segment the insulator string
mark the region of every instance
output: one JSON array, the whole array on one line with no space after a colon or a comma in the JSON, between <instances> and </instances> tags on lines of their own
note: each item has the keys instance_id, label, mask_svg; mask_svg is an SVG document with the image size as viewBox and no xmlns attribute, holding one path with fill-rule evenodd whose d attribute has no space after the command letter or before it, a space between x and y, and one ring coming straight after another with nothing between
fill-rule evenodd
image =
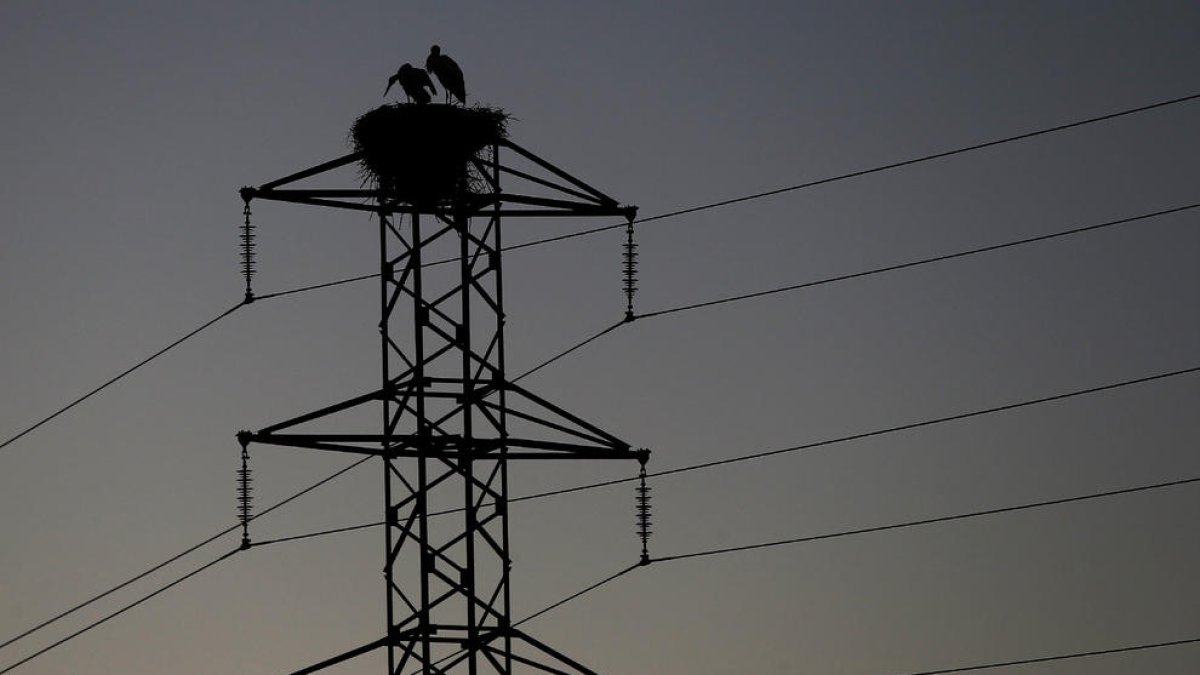
<instances>
[{"instance_id":1,"label":"insulator string","mask_svg":"<svg viewBox=\"0 0 1200 675\"><path fill-rule=\"evenodd\" d=\"M623 286L627 302L625 321L633 321L635 317L633 309L633 297L637 290L637 245L634 240L634 231L633 222L631 219L626 226L626 240L623 246L624 250L623 257Z\"/></svg>"},{"instance_id":2,"label":"insulator string","mask_svg":"<svg viewBox=\"0 0 1200 675\"><path fill-rule=\"evenodd\" d=\"M651 562L648 550L648 543L651 533L651 498L650 493L651 489L647 484L647 473L643 459L639 475L639 483L635 490L635 497L637 517L637 530L642 546L640 563L645 566Z\"/></svg>"},{"instance_id":3,"label":"insulator string","mask_svg":"<svg viewBox=\"0 0 1200 675\"><path fill-rule=\"evenodd\" d=\"M242 439L241 444L241 466L237 473L237 504L239 519L242 529L241 549L248 549L251 545L248 528L253 517L252 508L253 499L252 474L249 464L248 443Z\"/></svg>"},{"instance_id":4,"label":"insulator string","mask_svg":"<svg viewBox=\"0 0 1200 675\"><path fill-rule=\"evenodd\" d=\"M254 301L254 295L252 289L252 279L256 271L256 236L251 219L250 199L247 195L243 193L244 207L243 211L244 219L240 232L241 252L241 267L245 282L245 303Z\"/></svg>"}]
</instances>

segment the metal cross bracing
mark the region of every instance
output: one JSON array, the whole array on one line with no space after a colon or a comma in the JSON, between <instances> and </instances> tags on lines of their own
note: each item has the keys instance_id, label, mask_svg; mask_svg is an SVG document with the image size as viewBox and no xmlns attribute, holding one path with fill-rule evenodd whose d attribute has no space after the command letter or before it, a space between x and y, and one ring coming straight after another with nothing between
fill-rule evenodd
<instances>
[{"instance_id":1,"label":"metal cross bracing","mask_svg":"<svg viewBox=\"0 0 1200 675\"><path fill-rule=\"evenodd\" d=\"M261 199L374 212L379 222L381 385L377 390L238 436L243 446L256 443L381 456L385 477L387 629L384 637L296 672L312 673L383 646L388 650L388 673L437 673L592 672L512 625L508 515L508 462L545 459L635 459L644 464L648 454L506 379L501 239L504 217L622 216L631 221L636 212L510 141L501 141L472 158L451 198L421 205L401 201L381 189L295 189L291 184L356 162L357 152L242 192L243 200ZM310 426L335 427L340 416L372 404L381 406L381 431L366 433L356 430L306 431ZM530 192L503 192L500 178L507 177ZM460 509L461 516L430 518L434 512ZM521 164L501 164L502 148Z\"/></svg>"}]
</instances>

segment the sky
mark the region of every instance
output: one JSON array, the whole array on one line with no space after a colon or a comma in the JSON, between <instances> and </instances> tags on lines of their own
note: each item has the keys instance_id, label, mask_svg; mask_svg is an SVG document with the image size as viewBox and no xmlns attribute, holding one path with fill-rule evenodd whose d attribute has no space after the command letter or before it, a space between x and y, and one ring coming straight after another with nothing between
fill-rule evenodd
<instances>
[{"instance_id":1,"label":"sky","mask_svg":"<svg viewBox=\"0 0 1200 675\"><path fill-rule=\"evenodd\" d=\"M509 111L511 138L650 217L1200 93L1200 5L1187 2L511 2L6 3L1 4L0 247L0 440L7 439L241 301L238 191L345 154L350 123L378 104L388 76L438 43L464 69L469 100ZM1019 247L627 324L521 383L652 454L654 471L856 434L1200 365L1200 231L1195 210ZM1194 535L1200 490L1191 485L956 522L655 564L634 571L524 626L530 633L601 673L716 675L735 672L892 675L1200 637L1200 543ZM253 303L0 451L0 642L235 524L236 434L378 387L377 286L365 282ZM641 314L1191 205L1200 173L1200 103L1188 102L1041 137L639 226ZM1026 408L654 480L654 556L668 556L983 510L1200 476L1200 380L1186 375ZM383 533L373 529L250 549L13 670L17 673L286 673L378 638L384 630ZM505 254L509 371L519 373L622 318L620 231ZM627 485L512 505L514 619L525 616L637 561L632 487ZM256 201L259 294L375 272L377 232L367 215ZM382 510L381 467L374 461L251 524L261 541L377 520ZM0 650L0 670L237 547L231 534L138 583ZM273 503L347 465L346 456L265 446L252 449L259 506ZM1200 663L1198 645L996 670L1055 675L1192 674ZM635 465L559 462L513 468L512 496L631 475ZM585 220L507 221L505 239L517 243L602 224ZM329 671L351 675L385 672L380 651Z\"/></svg>"}]
</instances>

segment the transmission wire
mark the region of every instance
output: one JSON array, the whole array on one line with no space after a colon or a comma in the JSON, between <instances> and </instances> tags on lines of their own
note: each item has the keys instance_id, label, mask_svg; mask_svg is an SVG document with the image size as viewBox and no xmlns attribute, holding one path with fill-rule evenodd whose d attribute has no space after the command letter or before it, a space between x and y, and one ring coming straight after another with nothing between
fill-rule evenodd
<instances>
[{"instance_id":1,"label":"transmission wire","mask_svg":"<svg viewBox=\"0 0 1200 675\"><path fill-rule=\"evenodd\" d=\"M1199 365L1190 367L1044 397L972 411L939 417L861 433L799 445L702 463L655 472L648 476L663 476L719 466L821 447L956 421L1093 394L1125 387L1194 373L1200 370Z\"/></svg>"},{"instance_id":2,"label":"transmission wire","mask_svg":"<svg viewBox=\"0 0 1200 675\"><path fill-rule=\"evenodd\" d=\"M1181 486L1200 482L1200 476L1172 481L1074 496L956 514L835 532L743 545L698 551L652 558L652 563L664 562L710 556L846 537L950 522L1006 513L1028 510Z\"/></svg>"},{"instance_id":3,"label":"transmission wire","mask_svg":"<svg viewBox=\"0 0 1200 675\"><path fill-rule=\"evenodd\" d=\"M1086 226L1077 227L1057 232L1029 237L921 259L813 281L783 286L756 292L674 307L635 315L640 319L665 315L802 289L916 267L939 262L1080 234L1191 210L1200 207L1200 202Z\"/></svg>"},{"instance_id":4,"label":"transmission wire","mask_svg":"<svg viewBox=\"0 0 1200 675\"><path fill-rule=\"evenodd\" d=\"M26 663L112 619L191 578L238 553L241 549L234 549L159 588L152 592L89 624L69 635L0 670L0 675L7 673Z\"/></svg>"},{"instance_id":5,"label":"transmission wire","mask_svg":"<svg viewBox=\"0 0 1200 675\"><path fill-rule=\"evenodd\" d=\"M651 318L771 295L804 289L911 268L1033 243L1085 233L1186 211L1200 207L1200 202L1091 225L985 246L857 272L851 273L734 296L673 307L634 315L630 318L625 318L590 336L519 375L513 382L524 378L559 360L611 332L637 319Z\"/></svg>"},{"instance_id":6,"label":"transmission wire","mask_svg":"<svg viewBox=\"0 0 1200 675\"><path fill-rule=\"evenodd\" d=\"M1173 377L1194 373L1200 370L1200 365L1191 367L1050 396L940 417L844 436L809 443L668 469L648 473L646 477L658 477L671 475L823 447L981 416L1077 397ZM534 500L557 495L583 491L637 481L639 477L631 476L547 491L508 499L509 503ZM435 514L455 512L449 510Z\"/></svg>"},{"instance_id":7,"label":"transmission wire","mask_svg":"<svg viewBox=\"0 0 1200 675\"><path fill-rule=\"evenodd\" d=\"M832 183L952 156L1066 130L1194 100L1200 98L1200 92L1151 104L1033 131L926 155L915 158L874 167L740 197L729 199L649 217L635 222L643 223L725 206Z\"/></svg>"},{"instance_id":8,"label":"transmission wire","mask_svg":"<svg viewBox=\"0 0 1200 675\"><path fill-rule=\"evenodd\" d=\"M384 525L387 522L382 520L368 523L329 529L304 534L288 536L272 539L251 542L251 547L258 547L268 545L302 540L307 539L377 527Z\"/></svg>"},{"instance_id":9,"label":"transmission wire","mask_svg":"<svg viewBox=\"0 0 1200 675\"><path fill-rule=\"evenodd\" d=\"M514 623L514 627L526 623L586 594L619 578L643 565L639 562L631 565L560 600Z\"/></svg>"},{"instance_id":10,"label":"transmission wire","mask_svg":"<svg viewBox=\"0 0 1200 675\"><path fill-rule=\"evenodd\" d=\"M623 319L607 327L575 344L575 345L540 363L512 379L510 382L515 383L529 376L581 348L626 324L628 321Z\"/></svg>"},{"instance_id":11,"label":"transmission wire","mask_svg":"<svg viewBox=\"0 0 1200 675\"><path fill-rule=\"evenodd\" d=\"M136 582L212 542L232 532L241 529L241 523L237 523L201 541L121 583L102 592L85 601L78 604L9 639L0 645L1 649L38 631L65 617L110 595ZM331 481L372 458L368 456L358 460L261 511L251 516L251 520L259 518L297 499Z\"/></svg>"},{"instance_id":12,"label":"transmission wire","mask_svg":"<svg viewBox=\"0 0 1200 675\"><path fill-rule=\"evenodd\" d=\"M966 672L1064 660L1099 656L1200 643L1200 637L1186 639L1126 646L1100 650L1069 653L1049 656L999 662L909 673L904 675L946 675L952 673Z\"/></svg>"},{"instance_id":13,"label":"transmission wire","mask_svg":"<svg viewBox=\"0 0 1200 675\"><path fill-rule=\"evenodd\" d=\"M91 397L127 376L213 325L225 318L246 304L243 300L183 336L81 396L0 444L0 451L4 448Z\"/></svg>"}]
</instances>

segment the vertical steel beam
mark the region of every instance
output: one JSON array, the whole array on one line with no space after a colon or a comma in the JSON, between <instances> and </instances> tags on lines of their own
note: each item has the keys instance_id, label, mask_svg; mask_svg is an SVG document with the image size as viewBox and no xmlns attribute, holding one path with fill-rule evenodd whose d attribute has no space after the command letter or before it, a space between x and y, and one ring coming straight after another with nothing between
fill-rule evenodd
<instances>
[{"instance_id":1,"label":"vertical steel beam","mask_svg":"<svg viewBox=\"0 0 1200 675\"><path fill-rule=\"evenodd\" d=\"M471 306L473 279L472 269L470 219L463 210L463 200L465 188L465 166L452 218L459 238L459 266L460 320L455 337L459 344L462 387L462 413L461 431L465 451L459 455L459 470L462 476L465 529L465 568L462 577L463 593L468 599L466 606L466 636L468 675L478 675L477 653L475 647L478 643L479 632L477 624L476 603L475 532L479 526L475 504L473 441L473 415L475 392L471 355L472 337Z\"/></svg>"},{"instance_id":2,"label":"vertical steel beam","mask_svg":"<svg viewBox=\"0 0 1200 675\"><path fill-rule=\"evenodd\" d=\"M390 419L392 415L392 404L389 380L391 350L389 332L389 291L394 279L394 267L389 261L388 233L390 215L381 212L378 216L379 224L380 288L381 380L383 384L382 411L383 438L381 442L381 455L384 477L385 562L384 571L386 590L387 643L388 674L396 673L396 649L391 640L393 627L397 621L393 595L395 584L392 560L393 541L392 486L393 459L390 454L392 444Z\"/></svg>"},{"instance_id":3,"label":"vertical steel beam","mask_svg":"<svg viewBox=\"0 0 1200 675\"><path fill-rule=\"evenodd\" d=\"M507 515L508 499L508 476L507 387L501 387L498 392L499 414L498 437L501 441L499 473L499 500L504 516L501 521L501 575L503 612L499 627L502 632L503 648L503 673L512 673L511 603L511 590L510 581L511 561L509 545L509 527ZM505 349L503 335L505 316L503 312L503 276L501 251L503 250L501 204L496 202L492 216L494 230L493 251L489 253L495 276L495 303L500 309L496 329L498 338L497 358L500 380L507 382L505 366ZM494 143L491 147L491 169L490 183L496 191L500 192L500 168L499 145Z\"/></svg>"},{"instance_id":4,"label":"vertical steel beam","mask_svg":"<svg viewBox=\"0 0 1200 675\"><path fill-rule=\"evenodd\" d=\"M507 468L503 310L501 290L499 205L472 218L465 183L447 213L432 216L428 228L420 213L410 212L406 228L381 215L381 335L383 360L385 489L388 555L385 576L388 587L389 672L395 675L406 667L420 665L422 672L442 672L435 664L453 648L466 650L462 666L472 675L482 671L511 673L511 638L504 637L504 659L485 658L480 645L506 632L510 624L509 551L507 513ZM419 598L409 598L397 585L412 548L417 552ZM452 503L462 507L461 529L430 520L434 501L440 509ZM427 272L422 265L435 247L440 254L453 247L456 270L438 269ZM393 454L403 435L418 456L403 462ZM391 323L411 320L411 338L400 345ZM498 171L493 170L487 183L498 190ZM411 318L402 311L402 303L411 307ZM501 451L490 451L498 439ZM415 428L415 435L397 433Z\"/></svg>"}]
</instances>

